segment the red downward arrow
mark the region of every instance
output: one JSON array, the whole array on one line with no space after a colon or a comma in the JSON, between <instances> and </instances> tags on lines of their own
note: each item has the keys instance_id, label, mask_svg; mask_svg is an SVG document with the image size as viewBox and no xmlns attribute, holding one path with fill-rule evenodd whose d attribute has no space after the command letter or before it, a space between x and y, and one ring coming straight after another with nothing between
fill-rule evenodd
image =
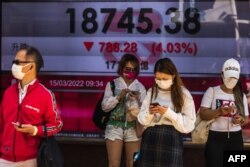
<instances>
[{"instance_id":1,"label":"red downward arrow","mask_svg":"<svg viewBox=\"0 0 250 167\"><path fill-rule=\"evenodd\" d=\"M83 42L84 45L87 50L90 51L94 43L95 42Z\"/></svg>"}]
</instances>

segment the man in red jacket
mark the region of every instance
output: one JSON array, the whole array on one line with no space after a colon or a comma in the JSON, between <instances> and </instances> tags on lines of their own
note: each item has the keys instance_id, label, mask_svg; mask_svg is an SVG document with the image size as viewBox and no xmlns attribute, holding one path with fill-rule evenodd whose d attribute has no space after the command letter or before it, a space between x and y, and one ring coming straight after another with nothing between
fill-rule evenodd
<instances>
[{"instance_id":1,"label":"man in red jacket","mask_svg":"<svg viewBox=\"0 0 250 167\"><path fill-rule=\"evenodd\" d=\"M52 92L45 88L37 79L37 75L43 65L43 58L37 49L33 47L27 47L19 50L16 55L12 67L12 74L19 82L16 83L7 88L4 94L0 108L0 167L37 167L36 159L41 137L44 137L44 124L46 125L48 134L50 136L60 131L63 124L59 112L58 113L56 102Z\"/></svg>"}]
</instances>

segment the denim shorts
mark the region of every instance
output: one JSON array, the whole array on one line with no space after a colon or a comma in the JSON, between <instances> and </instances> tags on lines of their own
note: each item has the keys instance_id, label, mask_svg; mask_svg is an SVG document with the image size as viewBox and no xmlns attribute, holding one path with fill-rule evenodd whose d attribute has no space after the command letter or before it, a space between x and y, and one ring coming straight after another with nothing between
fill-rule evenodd
<instances>
[{"instance_id":1,"label":"denim shorts","mask_svg":"<svg viewBox=\"0 0 250 167\"><path fill-rule=\"evenodd\" d=\"M125 129L118 127L116 127L112 125L108 125L105 130L105 139L108 139L113 141L117 139L119 140L123 140L125 142L131 142L138 141L141 139L137 137L136 134L135 128L131 128Z\"/></svg>"}]
</instances>

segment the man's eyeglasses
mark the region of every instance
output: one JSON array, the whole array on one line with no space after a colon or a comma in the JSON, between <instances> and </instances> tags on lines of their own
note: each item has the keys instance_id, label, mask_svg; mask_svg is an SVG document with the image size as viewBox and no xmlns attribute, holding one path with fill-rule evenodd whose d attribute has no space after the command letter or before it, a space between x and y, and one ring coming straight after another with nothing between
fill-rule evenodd
<instances>
[{"instance_id":1,"label":"man's eyeglasses","mask_svg":"<svg viewBox=\"0 0 250 167\"><path fill-rule=\"evenodd\" d=\"M13 60L12 63L13 64L19 65L22 64L32 63L36 61L23 61L17 60Z\"/></svg>"}]
</instances>

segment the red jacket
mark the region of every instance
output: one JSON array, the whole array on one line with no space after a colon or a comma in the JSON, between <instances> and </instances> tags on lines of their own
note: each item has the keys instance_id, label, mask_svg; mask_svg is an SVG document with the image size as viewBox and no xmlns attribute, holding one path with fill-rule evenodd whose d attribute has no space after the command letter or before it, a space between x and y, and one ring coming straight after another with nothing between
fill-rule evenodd
<instances>
[{"instance_id":1,"label":"red jacket","mask_svg":"<svg viewBox=\"0 0 250 167\"><path fill-rule=\"evenodd\" d=\"M14 84L7 88L3 97L0 109L0 152L1 158L11 161L21 161L29 159L36 158L41 137L43 136L43 123L45 122L47 127L48 135L52 135L60 131L62 127L62 123L60 115L58 112L56 102L52 92L45 88L39 81L35 81L34 84L28 86L27 93L23 100L19 106L19 96L18 83ZM17 121L22 124L29 124L37 126L38 131L36 136L32 136L16 131L12 123Z\"/></svg>"}]
</instances>

